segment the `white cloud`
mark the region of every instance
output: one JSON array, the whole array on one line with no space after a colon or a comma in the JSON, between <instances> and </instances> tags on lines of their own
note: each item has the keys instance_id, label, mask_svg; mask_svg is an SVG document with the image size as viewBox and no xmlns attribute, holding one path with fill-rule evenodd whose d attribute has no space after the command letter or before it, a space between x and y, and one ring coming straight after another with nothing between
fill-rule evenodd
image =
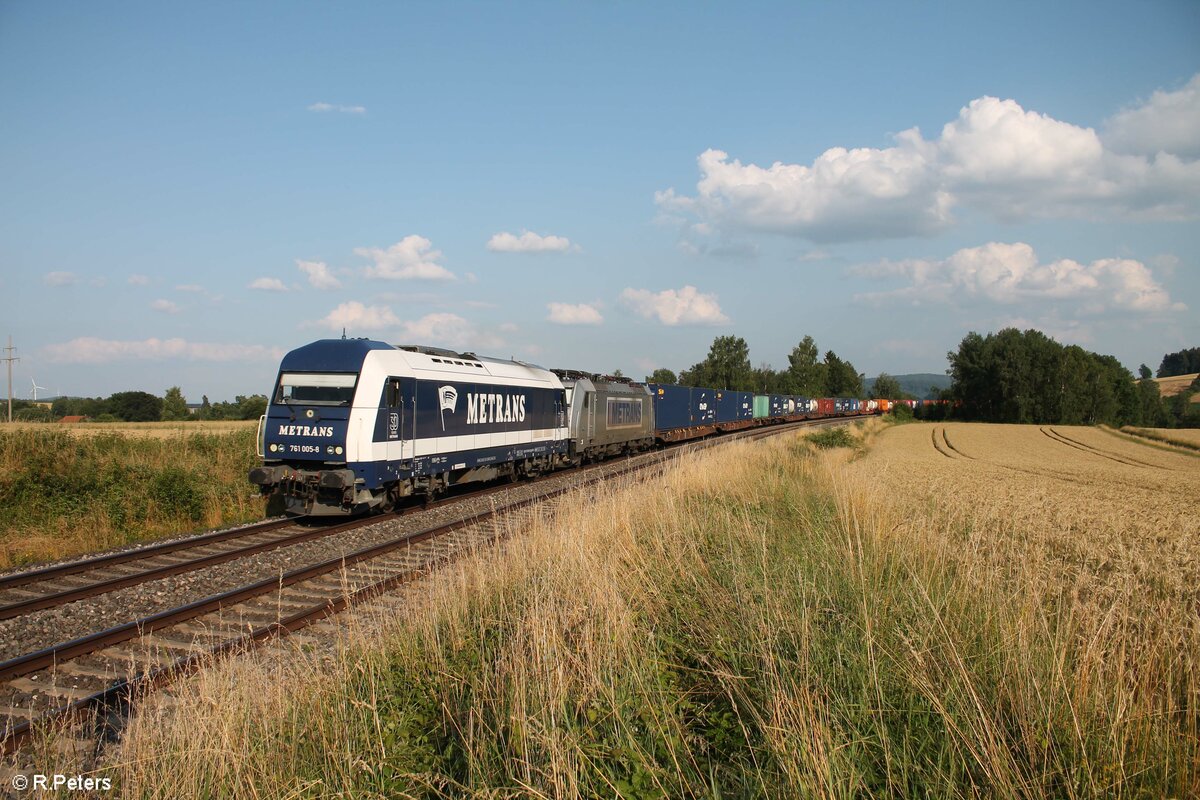
<instances>
[{"instance_id":1,"label":"white cloud","mask_svg":"<svg viewBox=\"0 0 1200 800\"><path fill-rule=\"evenodd\" d=\"M499 347L504 340L491 331L485 330L459 315L448 312L431 313L414 320L403 321L387 306L367 306L355 300L341 304L317 324L338 331L345 327L350 335L367 331L385 331L378 337L395 343L412 344L423 344L442 347L465 349Z\"/></svg>"},{"instance_id":2,"label":"white cloud","mask_svg":"<svg viewBox=\"0 0 1200 800\"><path fill-rule=\"evenodd\" d=\"M180 312L180 307L175 303L169 300L163 299L156 299L150 304L150 308L163 313L176 314Z\"/></svg>"},{"instance_id":3,"label":"white cloud","mask_svg":"<svg viewBox=\"0 0 1200 800\"><path fill-rule=\"evenodd\" d=\"M74 273L66 271L54 271L44 275L44 281L48 286L57 287L62 287L76 284L79 280L78 276Z\"/></svg>"},{"instance_id":4,"label":"white cloud","mask_svg":"<svg viewBox=\"0 0 1200 800\"><path fill-rule=\"evenodd\" d=\"M311 112L322 113L326 113L333 112L360 115L365 114L367 110L364 106L358 105L347 105L333 104L322 102L319 102L308 105L307 110Z\"/></svg>"},{"instance_id":5,"label":"white cloud","mask_svg":"<svg viewBox=\"0 0 1200 800\"><path fill-rule=\"evenodd\" d=\"M688 324L708 325L726 323L730 319L721 311L715 294L702 294L693 286L687 285L678 290L670 289L655 293L642 289L626 288L621 295L622 302L644 318L656 317L662 324L669 326Z\"/></svg>"},{"instance_id":6,"label":"white cloud","mask_svg":"<svg viewBox=\"0 0 1200 800\"><path fill-rule=\"evenodd\" d=\"M1084 345L1094 342L1094 333L1091 326L1078 320L1064 320L1054 313L1034 319L1023 317L1003 317L995 320L992 329L1016 328L1020 330L1035 329L1062 343Z\"/></svg>"},{"instance_id":7,"label":"white cloud","mask_svg":"<svg viewBox=\"0 0 1200 800\"><path fill-rule=\"evenodd\" d=\"M604 318L594 306L586 304L578 304L574 305L564 303L552 302L547 305L549 312L547 319L551 322L564 325L600 325Z\"/></svg>"},{"instance_id":8,"label":"white cloud","mask_svg":"<svg viewBox=\"0 0 1200 800\"><path fill-rule=\"evenodd\" d=\"M280 292L284 292L288 291L288 287L278 278L266 277L259 277L250 283L247 288L265 291Z\"/></svg>"},{"instance_id":9,"label":"white cloud","mask_svg":"<svg viewBox=\"0 0 1200 800\"><path fill-rule=\"evenodd\" d=\"M444 280L455 280L455 275L436 262L442 258L442 252L432 249L431 241L418 235L410 235L386 249L361 247L353 249L355 254L373 260L376 264L365 269L365 275L369 278L378 278L402 280L411 279Z\"/></svg>"},{"instance_id":10,"label":"white cloud","mask_svg":"<svg viewBox=\"0 0 1200 800\"><path fill-rule=\"evenodd\" d=\"M128 276L127 281L130 285L141 286L145 286L149 284L150 280L148 276L141 274L132 274Z\"/></svg>"},{"instance_id":11,"label":"white cloud","mask_svg":"<svg viewBox=\"0 0 1200 800\"><path fill-rule=\"evenodd\" d=\"M367 306L357 301L348 301L339 305L318 323L335 331L345 328L352 334L358 331L385 329L399 325L400 321L389 307L380 305Z\"/></svg>"},{"instance_id":12,"label":"white cloud","mask_svg":"<svg viewBox=\"0 0 1200 800\"><path fill-rule=\"evenodd\" d=\"M296 264L299 270L305 274L310 285L318 289L335 289L341 287L341 283L332 273L324 262L306 261L297 259Z\"/></svg>"},{"instance_id":13,"label":"white cloud","mask_svg":"<svg viewBox=\"0 0 1200 800\"><path fill-rule=\"evenodd\" d=\"M896 134L894 146L886 148L829 148L809 165L776 162L767 168L743 163L713 148L698 157L700 177L695 196L683 196L670 189L656 193L656 202L662 213L697 220L708 231L758 230L798 235L818 242L932 234L950 227L956 207L978 209L1006 222L1030 217L1121 218L1179 220L1200 215L1200 162L1185 159L1197 147L1193 124L1190 146L1181 144L1182 134L1160 140L1177 151L1127 155L1106 148L1095 131L1026 110L1014 101L985 96L970 102L936 139L926 140L916 127ZM1185 114L1172 112L1173 128L1186 129ZM1151 101L1147 115L1167 118Z\"/></svg>"},{"instance_id":14,"label":"white cloud","mask_svg":"<svg viewBox=\"0 0 1200 800\"><path fill-rule=\"evenodd\" d=\"M153 338L137 341L108 340L91 337L82 337L64 343L47 345L44 349L47 359L53 362L71 364L95 364L133 360L208 361L278 361L283 355L282 349L258 345L228 344L190 342L180 338L166 339Z\"/></svg>"},{"instance_id":15,"label":"white cloud","mask_svg":"<svg viewBox=\"0 0 1200 800\"><path fill-rule=\"evenodd\" d=\"M1184 304L1172 302L1167 292L1155 279L1150 269L1137 260L1112 258L1098 260L1086 265L1067 258L1042 264L1030 244L1020 243L992 243L960 250L943 260L884 261L852 268L852 274L875 279L902 278L909 284L896 290L858 295L856 299L873 303L902 300L918 305L926 303L955 303L967 298L980 299L999 304L1015 304L1041 300L1070 300L1084 313L1094 313L1113 310L1147 313L1186 310Z\"/></svg>"},{"instance_id":16,"label":"white cloud","mask_svg":"<svg viewBox=\"0 0 1200 800\"><path fill-rule=\"evenodd\" d=\"M523 253L552 252L565 252L572 249L572 244L568 238L555 235L542 236L530 231L523 231L519 236L506 232L495 233L486 244L487 249L494 252Z\"/></svg>"},{"instance_id":17,"label":"white cloud","mask_svg":"<svg viewBox=\"0 0 1200 800\"><path fill-rule=\"evenodd\" d=\"M400 341L407 343L417 343L464 349L478 348L482 349L498 347L504 343L499 336L482 329L457 314L445 312L427 314L419 319L403 323L398 332Z\"/></svg>"},{"instance_id":18,"label":"white cloud","mask_svg":"<svg viewBox=\"0 0 1200 800\"><path fill-rule=\"evenodd\" d=\"M1155 91L1146 103L1122 111L1107 120L1103 137L1105 144L1117 152L1148 154L1164 152L1190 158L1200 157L1200 74L1196 74L1182 89L1173 92Z\"/></svg>"}]
</instances>

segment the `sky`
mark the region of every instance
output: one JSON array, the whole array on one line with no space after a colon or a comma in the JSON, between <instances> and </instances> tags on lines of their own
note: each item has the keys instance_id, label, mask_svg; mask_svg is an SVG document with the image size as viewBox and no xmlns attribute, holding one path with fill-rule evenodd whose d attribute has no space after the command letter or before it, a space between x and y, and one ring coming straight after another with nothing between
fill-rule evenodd
<instances>
[{"instance_id":1,"label":"sky","mask_svg":"<svg viewBox=\"0 0 1200 800\"><path fill-rule=\"evenodd\" d=\"M282 353L316 339L346 335L446 347L560 367L643 376L660 365L679 371L703 359L715 335L745 337L754 363L785 367L790 349L807 333L867 374L941 371L966 332L1035 327L1062 341L1116 356L1131 370L1200 341L1200 4L1195 2L931 3L42 3L0 2L0 337L13 336L15 395L95 395L181 386L189 401L269 391Z\"/></svg>"}]
</instances>

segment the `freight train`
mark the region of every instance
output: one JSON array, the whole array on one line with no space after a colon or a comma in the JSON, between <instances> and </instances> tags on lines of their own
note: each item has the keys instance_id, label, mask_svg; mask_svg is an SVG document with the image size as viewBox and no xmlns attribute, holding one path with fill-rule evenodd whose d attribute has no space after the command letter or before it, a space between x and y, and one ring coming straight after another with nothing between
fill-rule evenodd
<instances>
[{"instance_id":1,"label":"freight train","mask_svg":"<svg viewBox=\"0 0 1200 800\"><path fill-rule=\"evenodd\" d=\"M396 346L366 339L317 340L284 355L267 410L259 424L259 453L263 463L248 474L264 495L280 495L288 515L352 515L391 509L406 496L432 497L456 485L506 478L516 479L716 433L804 419L875 414L890 410L891 401L848 398L811 398L648 383L570 370L549 370L530 364L423 346Z\"/></svg>"}]
</instances>

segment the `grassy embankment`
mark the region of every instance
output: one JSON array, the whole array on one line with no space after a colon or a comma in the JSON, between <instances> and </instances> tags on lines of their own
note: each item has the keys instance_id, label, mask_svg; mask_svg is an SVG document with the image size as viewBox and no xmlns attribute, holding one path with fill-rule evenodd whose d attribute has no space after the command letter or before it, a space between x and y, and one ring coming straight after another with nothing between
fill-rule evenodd
<instances>
[{"instance_id":1,"label":"grassy embankment","mask_svg":"<svg viewBox=\"0 0 1200 800\"><path fill-rule=\"evenodd\" d=\"M519 532L503 548L466 558L433 575L412 592L412 610L377 621L384 632L350 634L332 660L297 651L284 658L248 659L207 670L182 689L175 709L143 714L128 733L115 772L123 789L134 796L358 796L887 797L1183 797L1200 791L1198 601L1165 574L1157 584L1135 541L1121 542L1151 573L1148 585L1126 586L1122 567L1089 541L1087 531L1038 531L1036 508L1015 527L1009 514L974 516L965 496L948 505L906 487L906 476L872 453L845 449L819 450L798 438L732 446L686 458L667 476L608 493ZM930 426L912 424L878 435L885 443L904 431L934 459L946 460L929 445ZM1045 546L1064 537L1077 543L1072 551Z\"/></svg>"},{"instance_id":2,"label":"grassy embankment","mask_svg":"<svg viewBox=\"0 0 1200 800\"><path fill-rule=\"evenodd\" d=\"M246 479L255 458L255 428L245 426L230 432L202 433L186 427L175 434L124 435L117 430L80 436L46 425L16 429L0 428L0 569L64 557L173 534L262 518L265 506Z\"/></svg>"}]
</instances>

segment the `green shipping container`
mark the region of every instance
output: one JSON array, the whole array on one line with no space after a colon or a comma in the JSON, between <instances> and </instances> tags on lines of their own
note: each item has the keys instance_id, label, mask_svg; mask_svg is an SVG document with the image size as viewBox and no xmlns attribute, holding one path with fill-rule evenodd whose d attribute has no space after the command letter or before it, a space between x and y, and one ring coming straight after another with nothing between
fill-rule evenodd
<instances>
[{"instance_id":1,"label":"green shipping container","mask_svg":"<svg viewBox=\"0 0 1200 800\"><path fill-rule=\"evenodd\" d=\"M770 396L755 395L753 401L753 418L765 418L769 416L770 406Z\"/></svg>"}]
</instances>

